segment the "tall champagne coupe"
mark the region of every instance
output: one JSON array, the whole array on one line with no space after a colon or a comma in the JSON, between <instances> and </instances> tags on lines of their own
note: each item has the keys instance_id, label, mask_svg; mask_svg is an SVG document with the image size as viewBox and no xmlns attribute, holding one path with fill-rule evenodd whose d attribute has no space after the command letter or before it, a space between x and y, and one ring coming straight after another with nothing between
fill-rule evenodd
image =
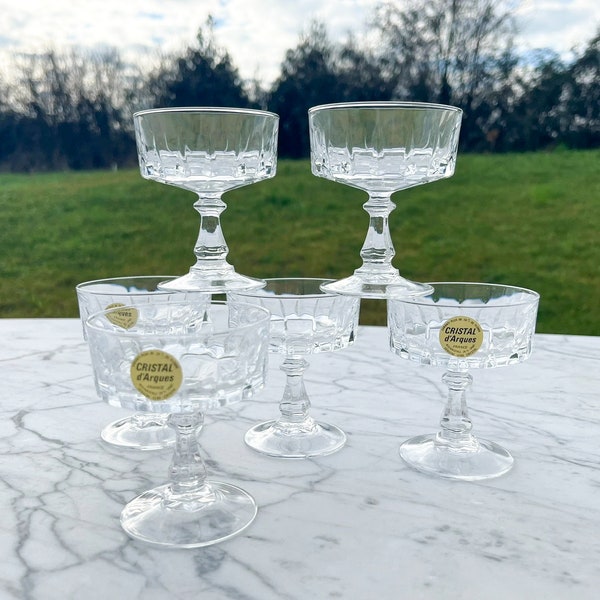
<instances>
[{"instance_id":1,"label":"tall champagne coupe","mask_svg":"<svg viewBox=\"0 0 600 600\"><path fill-rule=\"evenodd\" d=\"M277 154L278 116L273 113L248 109L247 108L170 108L146 110L133 114L140 169L144 178L182 188L196 193L199 197L194 206L200 215L200 231L194 250L196 261L187 275L165 284L164 289L221 293L233 290L258 288L264 285L263 281L236 273L234 267L226 261L229 250L221 228L220 215L227 208L221 197L227 191L274 177L276 172Z\"/></svg>"},{"instance_id":2,"label":"tall champagne coupe","mask_svg":"<svg viewBox=\"0 0 600 600\"><path fill-rule=\"evenodd\" d=\"M394 192L448 177L454 174L462 111L456 107L421 103L385 102L358 102L317 106L309 109L309 123L311 150L311 168L314 175L364 190L370 196L363 206L369 216L368 232L360 254L364 264L351 276L326 285L324 289L331 292L368 298L387 298L389 286L394 286L394 295L418 296L425 295L431 291L430 286L405 279L391 263L395 253L390 233L388 219L395 206L390 197Z\"/></svg>"},{"instance_id":3,"label":"tall champagne coupe","mask_svg":"<svg viewBox=\"0 0 600 600\"><path fill-rule=\"evenodd\" d=\"M475 437L472 432L472 423L468 413L466 393L472 382L471 369L495 368L519 363L529 358L532 349L539 299L537 292L518 287L483 283L445 283L431 283L435 290L430 296L419 298L388 299L388 322L392 351L404 358L425 365L440 366L447 369L441 380L448 386L447 402L442 414L439 433L421 435L406 441L400 446L400 455L410 465L420 471L453 479L476 480L491 478L505 473L513 466L513 459L509 452L495 442Z\"/></svg>"},{"instance_id":4,"label":"tall champagne coupe","mask_svg":"<svg viewBox=\"0 0 600 600\"><path fill-rule=\"evenodd\" d=\"M250 447L264 454L282 458L305 458L330 454L342 448L346 441L346 434L336 426L315 420L310 414L311 403L304 385L304 373L309 365L306 357L312 354L342 350L352 344L357 335L360 305L360 299L324 292L320 287L331 280L311 278L278 278L266 280L266 286L261 289L228 294L229 299L248 302L264 307L271 313L270 351L284 356L280 369L286 374L286 383L279 406L280 412L279 417L256 425L246 433L245 440Z\"/></svg>"},{"instance_id":5,"label":"tall champagne coupe","mask_svg":"<svg viewBox=\"0 0 600 600\"><path fill-rule=\"evenodd\" d=\"M132 537L158 545L183 548L207 546L229 538L245 529L256 516L257 507L253 497L235 485L209 479L201 457L198 437L205 411L248 398L264 384L268 356L269 312L254 305L214 303L207 308L205 303L173 301L152 306L147 304L113 309L96 313L88 318L86 325L97 391L101 398L113 405L145 412L168 415L168 424L175 432L176 442L168 483L143 493L125 506L121 514L121 526ZM128 328L122 326L120 315L126 308L136 315L135 324Z\"/></svg>"}]
</instances>

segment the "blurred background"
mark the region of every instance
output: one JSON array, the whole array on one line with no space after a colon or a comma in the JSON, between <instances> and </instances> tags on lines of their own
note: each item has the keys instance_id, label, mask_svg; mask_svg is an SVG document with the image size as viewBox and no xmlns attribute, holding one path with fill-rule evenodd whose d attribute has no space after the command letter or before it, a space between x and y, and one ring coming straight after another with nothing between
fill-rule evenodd
<instances>
[{"instance_id":1,"label":"blurred background","mask_svg":"<svg viewBox=\"0 0 600 600\"><path fill-rule=\"evenodd\" d=\"M598 249L600 128L600 4L594 0L403 0L382 2L361 0L275 2L271 0L135 1L29 2L20 7L0 1L0 317L77 316L73 285L95 277L188 272L198 222L188 193L143 181L138 173L132 118L134 110L160 106L232 106L268 109L280 114L279 173L274 180L232 192L222 223L236 269L248 275L342 277L361 264L358 255L368 225L361 193L310 176L307 109L321 103L366 100L411 100L457 105L464 111L457 171L452 179L398 194L391 224L398 255L394 263L406 277L424 281L446 279L481 280L533 287L542 293L539 331L600 334L600 253ZM363 323L385 324L385 303L364 303Z\"/></svg>"},{"instance_id":2,"label":"blurred background","mask_svg":"<svg viewBox=\"0 0 600 600\"><path fill-rule=\"evenodd\" d=\"M57 2L27 9L32 13L14 6L5 12L0 38L3 57L0 70L0 167L3 171L22 172L63 169L116 168L136 164L131 115L137 109L159 106L211 105L256 107L272 110L281 116L280 157L298 158L308 156L306 110L317 104L340 101L406 99L457 105L464 111L460 150L478 152L530 151L555 147L592 148L600 144L600 4L592 0L541 2L489 0L461 0L333 1L323 10L312 0L293 3L253 2L251 8L239 2L193 2L174 0L164 3L134 2L120 13L113 2ZM545 47L532 47L532 42L549 44Z\"/></svg>"}]
</instances>

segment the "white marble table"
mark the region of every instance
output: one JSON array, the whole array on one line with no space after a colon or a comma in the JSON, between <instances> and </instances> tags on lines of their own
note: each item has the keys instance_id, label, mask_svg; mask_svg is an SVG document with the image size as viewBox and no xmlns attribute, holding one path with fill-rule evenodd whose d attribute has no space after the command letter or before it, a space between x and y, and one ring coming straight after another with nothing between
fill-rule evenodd
<instances>
[{"instance_id":1,"label":"white marble table","mask_svg":"<svg viewBox=\"0 0 600 600\"><path fill-rule=\"evenodd\" d=\"M480 483L451 482L414 472L402 463L396 449L406 437L435 430L442 406L441 371L406 362L389 352L385 328L361 327L356 344L345 352L313 356L306 377L315 415L341 427L348 433L348 445L338 453L321 459L288 461L260 456L244 446L241 436L251 424L275 415L284 379L273 356L268 388L252 401L210 416L201 438L211 476L240 485L254 495L260 507L256 521L239 536L219 545L197 550L162 550L127 538L117 521L122 506L138 493L165 481L171 452L118 451L103 444L97 434L106 423L125 414L96 400L88 354L77 319L0 320L0 453L0 599L67 600L193 599L278 600L517 599L598 598L600 586L600 338L538 335L531 361L510 368L475 372L470 404L476 432L503 444L515 455L516 467L504 477Z\"/></svg>"}]
</instances>

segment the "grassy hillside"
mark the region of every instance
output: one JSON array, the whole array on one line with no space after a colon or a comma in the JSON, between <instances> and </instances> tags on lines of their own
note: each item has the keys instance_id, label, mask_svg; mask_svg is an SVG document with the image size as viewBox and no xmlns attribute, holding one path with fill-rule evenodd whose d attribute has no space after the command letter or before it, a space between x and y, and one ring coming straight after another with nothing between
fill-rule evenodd
<instances>
[{"instance_id":1,"label":"grassy hillside","mask_svg":"<svg viewBox=\"0 0 600 600\"><path fill-rule=\"evenodd\" d=\"M600 151L563 152L514 155L460 155L455 177L395 194L396 209L389 219L396 251L394 263L407 278L423 281L453 280L499 282L533 288L542 294L537 331L544 332L600 335L600 246L597 239L600 220ZM117 172L60 173L33 175L0 175L0 317L78 316L74 287L78 282L96 278L140 274L181 274L195 261L192 252L200 221L193 207L194 194L143 180L136 170ZM361 265L359 254L369 221L361 205L367 197L360 191L313 177L307 161L281 161L275 179L229 192L224 199L229 204L221 219L230 250L229 259L239 272L256 277L306 276L342 278ZM361 323L385 325L385 302L363 301Z\"/></svg>"}]
</instances>

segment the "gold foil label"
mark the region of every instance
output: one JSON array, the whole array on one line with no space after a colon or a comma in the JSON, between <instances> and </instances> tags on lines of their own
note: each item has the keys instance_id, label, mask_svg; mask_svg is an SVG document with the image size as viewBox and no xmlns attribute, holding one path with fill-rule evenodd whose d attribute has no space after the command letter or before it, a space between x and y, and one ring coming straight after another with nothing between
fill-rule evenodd
<instances>
[{"instance_id":1,"label":"gold foil label","mask_svg":"<svg viewBox=\"0 0 600 600\"><path fill-rule=\"evenodd\" d=\"M130 373L132 382L136 389L147 398L153 401L160 401L168 399L176 393L181 385L183 377L182 369L176 358L162 350L150 350L140 353L131 364Z\"/></svg>"},{"instance_id":2,"label":"gold foil label","mask_svg":"<svg viewBox=\"0 0 600 600\"><path fill-rule=\"evenodd\" d=\"M439 340L442 347L447 353L457 357L464 358L472 355L479 350L483 342L483 331L480 325L476 320L466 316L457 316L451 318L445 322L440 331L439 336Z\"/></svg>"},{"instance_id":3,"label":"gold foil label","mask_svg":"<svg viewBox=\"0 0 600 600\"><path fill-rule=\"evenodd\" d=\"M112 310L110 313L106 314L106 318L113 324L124 329L129 329L137 323L138 317L138 310L130 307L122 310ZM114 303L106 306L105 310L117 309L121 307L125 307L127 305L120 303Z\"/></svg>"}]
</instances>

